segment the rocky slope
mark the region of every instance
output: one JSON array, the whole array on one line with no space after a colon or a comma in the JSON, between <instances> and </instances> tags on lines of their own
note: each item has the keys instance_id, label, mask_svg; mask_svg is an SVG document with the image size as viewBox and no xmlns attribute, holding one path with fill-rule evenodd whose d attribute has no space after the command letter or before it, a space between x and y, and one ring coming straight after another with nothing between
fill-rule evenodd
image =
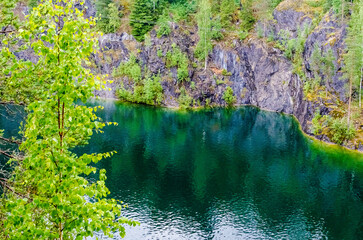
<instances>
[{"instance_id":1,"label":"rocky slope","mask_svg":"<svg viewBox=\"0 0 363 240\"><path fill-rule=\"evenodd\" d=\"M208 70L204 71L203 64L194 58L193 50L198 42L197 28L185 28L172 23L172 34L158 38L154 29L150 34L149 42L143 44L136 42L133 37L125 33L104 35L100 40L101 51L95 58L95 64L100 72L110 74L122 61L127 61L132 52L136 55L143 70L147 69L154 74L160 73L165 97L162 105L174 107L178 105L177 99L180 93L179 89L182 85L186 87L188 94L203 105L208 101L211 105L224 105L223 94L226 86L231 86L237 99L237 104L250 104L264 109L291 114L297 117L305 132L310 133L309 122L312 118L315 110L313 103L304 100L303 85L303 80L293 73L293 69L291 61L285 57L282 51L276 48L272 44L253 36L244 41L234 40L228 45L224 42L216 43L209 56ZM336 59L334 63L337 69L334 75L332 83L333 90L346 102L344 82L341 78L341 58L344 51L344 39L346 35L346 26L337 24L332 13L328 13L310 33L305 43L303 55L304 64L303 70L308 78L311 74L310 57L316 43L324 52L331 48ZM291 33L291 37L297 37L299 31L305 26L311 27L312 19L305 13L289 9L287 10L274 10L274 19L265 29L264 36L273 35L275 40L279 40L281 30ZM172 44L176 44L188 57L190 63L189 68L189 82L179 83L177 79L177 68L166 68L165 59L166 53L172 49ZM116 80L112 85L113 93L100 92L96 94L105 97L116 97L115 92L121 82L128 87L129 79L125 78ZM228 76L222 74L223 68L229 72ZM193 81L196 87L191 87ZM329 109L322 109L322 111L329 111Z\"/></svg>"},{"instance_id":2,"label":"rocky slope","mask_svg":"<svg viewBox=\"0 0 363 240\"><path fill-rule=\"evenodd\" d=\"M305 43L302 55L303 61L302 71L307 78L312 77L311 56L316 43L323 52L332 50L336 60L334 63L336 70L332 79L331 89L343 102L347 101L345 91L346 80L341 79L342 55L345 49L346 25L340 25L331 12L326 14L319 23L315 23L308 13L288 8L277 8L273 14L274 19L264 26L263 38L259 38L253 34L243 41L236 39L223 40L214 44L213 50L209 54L207 71L203 69L205 65L194 57L194 50L198 40L197 27L181 26L175 23L170 23L172 30L171 34L158 38L154 29L143 43L139 43L129 33L106 34L100 38L100 51L93 56L94 62L93 71L104 74L108 74L110 79L116 80L110 85L112 92L105 91L95 92L97 96L108 98L117 98L117 90L121 85L130 90L133 84L127 77L113 79L112 74L113 70L119 66L121 62L127 62L131 54L135 55L144 73L160 74L162 82L164 96L163 105L169 107L177 107L181 87L185 87L187 93L194 99L194 103L205 105L224 106L223 94L227 86L231 87L237 100L236 105L250 104L260 108L294 115L301 124L303 130L311 135L310 122L315 112L316 104L305 100L303 88L304 82L293 70L293 63L271 42L266 41L268 37L272 37L275 42L281 38L281 31L296 39L303 28L308 27L310 30ZM178 47L181 51L187 55L189 62L189 81L179 82L177 76L177 67L167 68L165 57L167 52L172 50L173 45ZM95 16L96 12L91 0L86 0L85 6L78 6L84 13L86 17ZM34 55L29 51L17 53L19 58L36 61ZM330 108L321 108L321 112L329 113ZM257 23L256 28L261 27L261 23Z\"/></svg>"}]
</instances>

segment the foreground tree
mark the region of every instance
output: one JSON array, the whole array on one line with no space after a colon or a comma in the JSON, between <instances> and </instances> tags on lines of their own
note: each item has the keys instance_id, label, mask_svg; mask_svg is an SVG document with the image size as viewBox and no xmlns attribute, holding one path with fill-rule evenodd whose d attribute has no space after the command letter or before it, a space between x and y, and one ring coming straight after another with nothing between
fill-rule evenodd
<instances>
[{"instance_id":1,"label":"foreground tree","mask_svg":"<svg viewBox=\"0 0 363 240\"><path fill-rule=\"evenodd\" d=\"M94 20L84 19L81 12L74 7L75 0L48 0L39 4L28 17L24 27L19 30L18 39L24 39L24 44L32 49L38 57L37 63L17 61L9 49L2 51L12 58L13 65L3 70L9 75L5 83L10 86L19 80L19 85L33 80L35 85L40 85L36 100L27 106L29 112L23 134L25 140L19 148L25 153L23 160L13 159L9 162L14 168L13 174L6 182L0 212L2 222L0 234L2 239L83 239L99 231L110 236L117 231L122 236L126 235L123 224L136 225L136 222L120 217L122 205L113 199L105 199L109 192L105 184L105 170L99 170L89 165L113 154L113 153L75 155L71 150L81 144L85 144L94 131L100 132L104 124L95 115L96 108L90 108L76 103L80 100L85 103L92 95L94 89L99 89L106 81L96 76L82 66L89 64L88 57L94 52L97 45L97 35L89 28L95 24ZM100 179L91 182L86 176L92 173Z\"/></svg>"}]
</instances>

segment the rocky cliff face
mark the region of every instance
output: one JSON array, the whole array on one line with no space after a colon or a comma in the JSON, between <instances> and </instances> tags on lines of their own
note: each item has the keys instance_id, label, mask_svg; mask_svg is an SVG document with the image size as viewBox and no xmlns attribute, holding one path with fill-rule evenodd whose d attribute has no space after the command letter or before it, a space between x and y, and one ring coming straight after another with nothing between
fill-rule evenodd
<instances>
[{"instance_id":1,"label":"rocky cliff face","mask_svg":"<svg viewBox=\"0 0 363 240\"><path fill-rule=\"evenodd\" d=\"M235 40L227 48L225 43L216 43L209 56L209 68L204 72L203 64L194 58L193 50L198 40L197 29L185 30L173 23L173 31L168 37L157 38L155 31L151 31L149 41L144 44L136 42L133 37L125 33L119 34L107 34L100 39L101 52L95 58L95 62L101 72L111 74L113 69L123 61L127 61L132 51L136 55L143 69L155 74L160 74L163 80L162 84L165 96L163 104L167 106L178 106L177 98L180 94L179 90L182 85L187 89L188 94L203 105L207 102L213 105L224 105L223 94L226 86L231 86L237 99L237 104L250 104L268 110L286 113L295 115L301 124L304 131L309 133L309 122L312 118L315 110L313 103L304 100L303 85L303 80L293 73L291 61L284 56L283 52L262 40L254 37L244 41ZM303 55L304 64L303 70L308 78L311 74L310 57L316 43L324 52L331 48L337 60L335 61L336 69L332 83L333 90L345 101L345 81L341 79L341 58L344 51L344 39L346 35L346 26L337 24L331 12L325 16L322 20L310 33L305 43ZM279 40L279 33L283 30L290 33L293 38L297 37L299 31L305 26L312 27L312 20L304 13L289 9L280 11L276 10L273 15L275 19L265 29L265 36L273 35L275 40ZM189 73L190 82L181 83L177 81L177 68L167 68L165 64L165 54L172 49L172 44L176 44L187 55L190 62ZM107 94L103 92L96 94L108 97L116 97L115 92L121 82L128 87L129 80L125 78L116 80L112 85L113 92ZM221 74L223 69L227 71L229 76Z\"/></svg>"},{"instance_id":2,"label":"rocky cliff face","mask_svg":"<svg viewBox=\"0 0 363 240\"><path fill-rule=\"evenodd\" d=\"M305 99L303 90L304 80L299 78L293 71L292 62L284 56L284 53L263 39L258 39L255 35L244 41L235 39L228 43L224 41L215 44L208 57L208 69L204 71L204 64L194 57L194 49L198 41L197 28L185 28L174 23L170 25L172 29L171 35L158 38L154 29L145 43L139 43L130 35L126 33L116 34L106 34L100 38L100 51L93 56L94 62L93 71L109 75L109 79L116 80L110 85L112 92L102 91L94 93L100 97L117 98L116 90L122 85L128 89L132 89L132 81L126 77L113 79L112 72L123 62L127 61L133 53L142 67L143 74L161 74L164 96L163 105L176 108L182 85L197 104L207 105L224 106L223 94L227 86L232 87L238 105L250 104L268 110L286 113L296 116L305 132L310 133L309 122L312 118L315 110L315 105ZM303 71L308 78L312 77L311 56L315 43L324 52L331 48L335 57L336 71L332 80L332 90L339 96L342 101L347 101L345 94L345 87L346 81L342 79L341 69L342 65L342 55L345 49L344 40L346 36L346 26L338 24L332 13L328 14L315 26L308 14L290 9L281 10L274 10L273 19L268 25L263 27L265 37L272 36L275 41L281 38L281 32L289 33L292 38L296 38L301 30L307 26L312 29L305 42L303 54ZM182 83L177 80L177 67L167 68L165 62L166 53L172 50L172 45L176 45L181 51L187 55L189 62L189 80ZM95 16L96 12L91 0L86 0L85 6L77 6L84 11L86 17ZM17 53L19 58L36 61L34 56L30 51ZM329 112L328 108L321 111Z\"/></svg>"}]
</instances>

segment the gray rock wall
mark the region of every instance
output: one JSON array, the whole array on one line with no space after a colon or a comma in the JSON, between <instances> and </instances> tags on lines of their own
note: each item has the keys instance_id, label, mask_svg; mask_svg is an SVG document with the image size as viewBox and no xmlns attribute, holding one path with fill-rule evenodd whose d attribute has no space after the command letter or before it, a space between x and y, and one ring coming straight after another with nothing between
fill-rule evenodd
<instances>
[{"instance_id":1,"label":"gray rock wall","mask_svg":"<svg viewBox=\"0 0 363 240\"><path fill-rule=\"evenodd\" d=\"M309 133L309 122L312 118L315 110L314 104L304 100L303 87L303 80L293 73L291 61L284 56L283 52L256 38L251 38L247 41L233 40L233 47L229 46L222 42L216 43L209 56L208 63L208 69L204 70L204 64L194 58L194 49L198 41L197 28L185 30L173 22L171 35L157 38L155 30L151 31L148 43L139 43L130 35L126 33L116 34L107 34L100 38L100 51L93 56L94 65L92 71L108 75L115 82L109 85L111 92L105 91L97 91L95 95L107 98L117 98L116 91L122 83L128 89L133 85L128 78L113 79L112 72L122 62L128 61L131 53L136 55L144 73L160 74L165 97L163 103L166 106L178 107L178 100L181 86L185 87L189 95L203 106L207 101L213 105L224 105L223 94L227 86L232 87L239 105L250 104L268 110L286 113L295 115L301 124L304 131ZM335 58L336 72L332 80L332 89L346 102L345 91L345 82L340 71L342 67L342 56L345 48L346 26L338 24L332 13L328 13L309 35L304 46L303 58L304 62L303 70L308 78L312 76L310 62L311 54L316 43L325 52L332 48ZM297 38L299 30L306 26L312 26L312 20L302 12L297 12L290 9L281 11L274 10L274 19L265 28L265 36L273 35L275 40L280 39L279 32L284 31L289 32L292 38ZM177 81L177 68L167 68L165 62L165 54L172 49L172 44L176 44L188 57L190 63L189 68L189 75L190 81L182 83ZM85 7L77 6L84 12L86 17L93 17L97 14L91 0L86 0ZM37 60L30 50L18 53L19 58L35 61ZM232 75L226 77L221 73L224 68Z\"/></svg>"},{"instance_id":2,"label":"gray rock wall","mask_svg":"<svg viewBox=\"0 0 363 240\"><path fill-rule=\"evenodd\" d=\"M162 84L165 96L163 104L167 106L178 106L177 99L179 95L179 90L182 85L186 87L188 94L203 105L209 98L210 103L216 105L224 105L223 94L226 86L231 86L237 99L237 105L250 104L268 110L286 113L295 115L300 122L305 132L310 132L309 122L312 118L315 108L313 103L304 100L303 87L303 80L293 73L291 61L284 56L283 52L256 38L251 38L246 42L234 41L234 47L226 47L223 43L217 43L209 55L208 63L209 69L204 71L203 64L194 58L193 50L198 40L197 29L188 33L180 30L178 26L174 24L172 33L167 37L157 38L154 30L150 34L150 40L148 44L137 43L133 38L125 34L106 34L101 43L103 57L111 59L110 63L98 63L104 73L111 73L113 68L123 61L127 61L130 52L134 52L138 57L143 68L154 74L160 73L163 80ZM336 58L336 73L333 78L332 87L345 102L345 90L344 85L346 81L341 79L341 68L342 64L341 57L344 52L344 39L346 35L346 26L340 26L334 18L332 13L328 13L309 35L306 41L303 54L304 64L303 69L307 77L312 77L309 63L314 44L318 44L324 53L331 48ZM274 11L274 20L265 30L272 31L278 40L278 31L284 30L290 32L292 37L297 37L299 29L312 23L311 19L302 13L292 10L280 11ZM170 50L173 43L177 45L188 56L190 63L199 63L197 68L189 67L189 73L190 81L182 84L177 81L177 68L168 69L165 65L165 58L157 55L160 50L163 56ZM230 76L224 76L220 73L223 68L232 74ZM192 81L196 85L195 89L190 88ZM121 79L120 81L128 82L128 79ZM330 38L334 37L334 41Z\"/></svg>"}]
</instances>

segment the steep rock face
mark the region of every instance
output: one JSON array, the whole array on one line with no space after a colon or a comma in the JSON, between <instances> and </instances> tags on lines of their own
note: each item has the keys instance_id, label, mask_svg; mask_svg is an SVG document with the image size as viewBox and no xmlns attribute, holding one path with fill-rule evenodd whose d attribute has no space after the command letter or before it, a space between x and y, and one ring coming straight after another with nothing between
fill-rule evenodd
<instances>
[{"instance_id":1,"label":"steep rock face","mask_svg":"<svg viewBox=\"0 0 363 240\"><path fill-rule=\"evenodd\" d=\"M125 33L119 35L115 34L105 35L101 42L103 59L109 58L109 63L97 63L102 67L102 72L110 74L115 66L118 66L121 61L127 61L130 51L137 55L144 72L148 71L153 74L161 74L165 98L163 102L166 106L178 106L179 89L183 85L187 90L188 94L203 105L207 102L213 105L224 105L223 94L226 86L231 86L237 99L237 104L251 104L264 109L292 114L298 118L305 132L309 132L309 121L313 118L314 104L304 100L303 87L303 82L292 70L292 63L286 58L282 52L261 40L252 37L246 42L234 41L234 47L226 47L221 44L216 44L209 56L209 68L205 72L201 64L194 58L193 50L198 40L196 29L188 33L179 31L178 25L173 25L173 32L167 37L157 38L155 31L151 31L149 44L139 44L130 36L125 40ZM324 52L328 47L332 49L337 59L341 58L344 47L345 26L338 26L329 13L310 34L305 44L303 56L304 60L304 70L309 78L310 76L309 60L315 44L319 45ZM280 30L290 31L292 37L297 37L300 29L311 24L311 19L302 13L292 10L276 11L274 12L275 22L268 27L266 31L272 31L278 40ZM165 64L165 54L172 49L172 43L186 53L191 63L198 63L198 67L189 66L189 72L190 82L180 83L177 79L177 68L167 68ZM333 86L334 90L344 95L344 81L340 79L340 66L336 60L336 73L333 80ZM334 44L326 45L332 41L326 36L333 32L337 33ZM224 69L231 74L227 76L220 73ZM120 81L129 84L129 79L125 78ZM195 87L191 89L192 81Z\"/></svg>"},{"instance_id":2,"label":"steep rock face","mask_svg":"<svg viewBox=\"0 0 363 240\"><path fill-rule=\"evenodd\" d=\"M335 58L334 64L336 69L333 78L329 81L333 91L337 94L342 101L347 101L346 91L345 84L347 84L347 80L343 77L343 73L341 72L343 65L343 60L342 58L346 48L345 40L347 33L347 25L338 23L340 22L331 11L330 13L326 14L318 25L307 38L304 49L304 61L306 72L308 77L313 77L311 71L312 71L310 63L311 56L314 49L314 45L316 44L323 54L329 52L327 51L331 49Z\"/></svg>"},{"instance_id":3,"label":"steep rock face","mask_svg":"<svg viewBox=\"0 0 363 240\"><path fill-rule=\"evenodd\" d=\"M282 31L286 31L290 33L292 38L296 38L300 32L298 31L302 31L305 27L307 27L311 26L312 22L311 18L302 12L298 12L292 9L288 9L286 10L280 10L282 11L276 10L273 13L273 15L274 21L271 22L268 29L269 29L270 33L266 31L265 35L266 37L272 32L275 38L276 39L282 38L279 35Z\"/></svg>"},{"instance_id":4,"label":"steep rock face","mask_svg":"<svg viewBox=\"0 0 363 240\"><path fill-rule=\"evenodd\" d=\"M262 41L254 41L248 44L242 44L231 51L225 50L219 47L215 47L211 56L212 63L219 68L225 69L232 74L229 80L237 98L237 103L242 104L251 104L264 109L295 115L302 125L305 131L308 131L307 124L308 120L311 119L312 113L309 107L309 103L303 99L302 85L300 80L291 70L291 63L282 55L280 51L266 46Z\"/></svg>"},{"instance_id":5,"label":"steep rock face","mask_svg":"<svg viewBox=\"0 0 363 240\"><path fill-rule=\"evenodd\" d=\"M165 98L162 103L167 106L178 106L178 98L180 94L180 88L184 86L188 94L195 100L194 105L224 105L223 94L228 85L232 88L238 104L251 104L264 109L296 115L304 131L309 133L309 122L312 118L316 106L312 103L304 100L303 85L303 80L293 73L291 61L284 56L283 52L262 40L253 37L246 41L233 40L233 47L227 46L222 42L215 45L209 56L208 63L208 69L204 70L203 63L194 58L194 49L198 41L197 29L181 29L176 23L171 24L172 31L170 35L157 38L155 30L151 32L147 43L139 43L130 35L126 33L116 34L107 34L100 38L100 51L93 56L94 64L92 71L109 75L109 79L116 80L110 85L111 91L96 91L95 95L108 98L117 98L116 91L121 85L128 89L132 88L133 82L126 77L113 79L112 73L121 63L129 60L131 54L135 55L142 68L143 75L152 74L160 74ZM307 77L312 77L310 59L315 43L324 51L332 49L336 59L335 63L336 69L332 82L332 87L345 102L345 86L346 81L341 79L342 56L345 46L346 26L338 24L332 13L328 13L309 35L305 43L303 55L304 64L303 69ZM284 10L275 10L273 14L274 20L264 27L264 36L273 36L276 41L282 38L279 33L284 32L290 33L291 38L296 38L301 30L306 26L311 27L313 23L307 14L290 9ZM187 55L189 62L189 81L181 83L177 80L177 67L167 68L165 56L172 49L172 45L176 46ZM94 17L96 12L92 1L86 0L85 6L76 6L84 12L86 17ZM36 61L31 51L18 53L19 58ZM222 74L223 68L230 74Z\"/></svg>"},{"instance_id":6,"label":"steep rock face","mask_svg":"<svg viewBox=\"0 0 363 240\"><path fill-rule=\"evenodd\" d=\"M280 50L269 47L261 40L252 39L247 43L237 43L233 49L228 49L220 45L215 46L209 57L209 69L205 71L201 66L196 68L190 66L189 71L190 82L183 83L177 82L177 68L166 68L164 57L174 43L186 54L191 62L198 62L194 58L192 50L196 43L192 34L188 35L178 34L174 31L170 37L156 38L155 32L151 32L151 40L148 46L139 46L139 52L138 57L143 69L155 74L160 74L163 80L162 84L164 91L165 98L163 103L167 106L178 106L177 100L181 84L185 86L190 96L203 105L208 100L210 104L219 105L224 105L223 94L226 86L231 86L237 99L237 104L251 104L267 110L282 112L295 115L302 125L304 130L308 132L308 121L312 118L313 110L310 103L304 100L301 80L293 73L290 61L284 57ZM105 35L101 42L103 49L108 46L102 53L104 57L112 59L111 63L100 64L103 73L111 74L111 69L122 61L127 61L129 55L132 50L128 51L125 45L139 45L133 40L127 43L123 39L124 34L118 35ZM222 76L221 69L226 69L230 76ZM127 85L129 79L125 78L120 81ZM120 53L113 59L114 51ZM191 82L195 84L195 88L191 89Z\"/></svg>"}]
</instances>

